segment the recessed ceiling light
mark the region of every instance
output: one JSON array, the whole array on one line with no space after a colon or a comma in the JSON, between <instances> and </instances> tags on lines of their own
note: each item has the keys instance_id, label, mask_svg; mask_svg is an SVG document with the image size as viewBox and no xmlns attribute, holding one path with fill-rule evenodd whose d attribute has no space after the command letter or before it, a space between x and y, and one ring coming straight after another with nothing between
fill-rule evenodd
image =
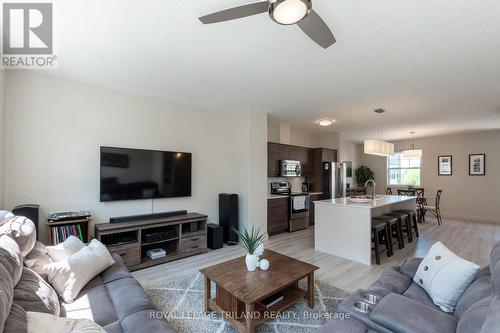
<instances>
[{"instance_id":1,"label":"recessed ceiling light","mask_svg":"<svg viewBox=\"0 0 500 333\"><path fill-rule=\"evenodd\" d=\"M321 126L330 126L334 124L335 122L335 120L330 118L324 118L316 121L316 123L320 125Z\"/></svg>"},{"instance_id":2,"label":"recessed ceiling light","mask_svg":"<svg viewBox=\"0 0 500 333\"><path fill-rule=\"evenodd\" d=\"M270 4L269 9L269 13L272 19L279 24L288 25L294 24L300 21L309 14L312 4L311 0L276 0Z\"/></svg>"}]
</instances>

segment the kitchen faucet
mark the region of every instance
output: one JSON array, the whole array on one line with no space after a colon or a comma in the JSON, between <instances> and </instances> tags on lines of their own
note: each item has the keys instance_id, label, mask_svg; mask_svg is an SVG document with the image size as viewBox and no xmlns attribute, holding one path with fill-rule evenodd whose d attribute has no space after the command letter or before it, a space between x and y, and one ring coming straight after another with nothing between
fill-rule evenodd
<instances>
[{"instance_id":1,"label":"kitchen faucet","mask_svg":"<svg viewBox=\"0 0 500 333\"><path fill-rule=\"evenodd\" d=\"M370 179L366 181L364 187L366 192L366 189L369 183L372 183L373 185L373 193L372 198L375 199L376 197L376 182L372 179Z\"/></svg>"}]
</instances>

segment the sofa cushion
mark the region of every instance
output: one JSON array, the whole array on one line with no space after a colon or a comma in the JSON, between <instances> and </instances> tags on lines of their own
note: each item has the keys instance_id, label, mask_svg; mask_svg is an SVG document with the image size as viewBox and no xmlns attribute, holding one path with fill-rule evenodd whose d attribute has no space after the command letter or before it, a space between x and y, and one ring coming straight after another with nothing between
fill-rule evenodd
<instances>
[{"instance_id":1,"label":"sofa cushion","mask_svg":"<svg viewBox=\"0 0 500 333\"><path fill-rule=\"evenodd\" d=\"M113 281L105 285L111 299L115 307L118 318L121 319L136 312L144 310L151 310L152 306L147 296L137 280L131 277Z\"/></svg>"},{"instance_id":2,"label":"sofa cushion","mask_svg":"<svg viewBox=\"0 0 500 333\"><path fill-rule=\"evenodd\" d=\"M89 282L74 301L71 303L62 303L62 315L69 318L84 318L92 320L103 327L118 320L115 307L109 295L105 286L102 282L99 276Z\"/></svg>"},{"instance_id":3,"label":"sofa cushion","mask_svg":"<svg viewBox=\"0 0 500 333\"><path fill-rule=\"evenodd\" d=\"M462 315L467 310L474 304L480 300L485 298L491 296L491 284L490 282L491 274L488 267L484 267L479 272L475 279L460 298L455 309L455 316L458 320Z\"/></svg>"},{"instance_id":4,"label":"sofa cushion","mask_svg":"<svg viewBox=\"0 0 500 333\"><path fill-rule=\"evenodd\" d=\"M25 257L33 248L35 244L36 240L36 229L34 223L29 219L25 217L21 216L15 216L13 215L3 220L0 226L0 235L7 235L11 237L18 245L21 251L22 256Z\"/></svg>"},{"instance_id":5,"label":"sofa cushion","mask_svg":"<svg viewBox=\"0 0 500 333\"><path fill-rule=\"evenodd\" d=\"M406 259L402 266L400 268L400 272L404 274L410 278L413 279L421 262L422 262L423 258L408 258L410 259Z\"/></svg>"},{"instance_id":6,"label":"sofa cushion","mask_svg":"<svg viewBox=\"0 0 500 333\"><path fill-rule=\"evenodd\" d=\"M496 294L493 298L491 303L489 307L488 313L485 321L481 329L480 333L498 333L500 330L500 294Z\"/></svg>"},{"instance_id":7,"label":"sofa cushion","mask_svg":"<svg viewBox=\"0 0 500 333\"><path fill-rule=\"evenodd\" d=\"M490 261L491 281L491 287L494 293L500 293L500 242L498 242L493 248L490 257Z\"/></svg>"},{"instance_id":8,"label":"sofa cushion","mask_svg":"<svg viewBox=\"0 0 500 333\"><path fill-rule=\"evenodd\" d=\"M54 262L48 255L46 252L46 247L42 242L37 241L33 249L27 255L24 260L24 265L34 271L47 281L48 281L48 274L44 266Z\"/></svg>"},{"instance_id":9,"label":"sofa cushion","mask_svg":"<svg viewBox=\"0 0 500 333\"><path fill-rule=\"evenodd\" d=\"M493 297L490 296L475 303L468 309L463 313L458 322L457 329L456 333L479 333L488 315L490 305Z\"/></svg>"},{"instance_id":10,"label":"sofa cushion","mask_svg":"<svg viewBox=\"0 0 500 333\"><path fill-rule=\"evenodd\" d=\"M385 270L384 271L381 276L376 282L371 285L369 289L376 288L382 288L393 293L400 294L404 293L408 288L411 285L412 281L409 277L399 272L399 268L397 269L392 267Z\"/></svg>"},{"instance_id":11,"label":"sofa cushion","mask_svg":"<svg viewBox=\"0 0 500 333\"><path fill-rule=\"evenodd\" d=\"M3 332L8 333L27 333L27 328L26 313L23 308L15 303L13 303L9 310L9 314L7 319L5 323Z\"/></svg>"},{"instance_id":12,"label":"sofa cushion","mask_svg":"<svg viewBox=\"0 0 500 333\"><path fill-rule=\"evenodd\" d=\"M12 305L15 285L19 282L22 272L22 263L21 252L17 243L8 236L4 235L0 237L0 332L4 332L4 326L9 314Z\"/></svg>"},{"instance_id":13,"label":"sofa cushion","mask_svg":"<svg viewBox=\"0 0 500 333\"><path fill-rule=\"evenodd\" d=\"M14 290L14 303L18 304L26 311L30 311L41 312L59 316L60 312L60 307L58 295L52 287L36 273L28 268L24 268L21 278Z\"/></svg>"},{"instance_id":14,"label":"sofa cushion","mask_svg":"<svg viewBox=\"0 0 500 333\"><path fill-rule=\"evenodd\" d=\"M112 265L99 275L103 283L108 283L119 279L128 277L132 277L129 271L124 264L121 256L115 253L111 253L112 257L116 264Z\"/></svg>"},{"instance_id":15,"label":"sofa cushion","mask_svg":"<svg viewBox=\"0 0 500 333\"><path fill-rule=\"evenodd\" d=\"M54 246L46 246L46 252L50 258L54 261L59 261L63 260L76 253L85 247L85 245L80 239L76 237L71 235L65 241Z\"/></svg>"},{"instance_id":16,"label":"sofa cushion","mask_svg":"<svg viewBox=\"0 0 500 333\"><path fill-rule=\"evenodd\" d=\"M454 312L456 304L461 296L474 279L479 271L479 266L456 255L440 242L436 242L431 248L419 266L413 280L424 289L425 289L435 304L439 306L444 312Z\"/></svg>"},{"instance_id":17,"label":"sofa cushion","mask_svg":"<svg viewBox=\"0 0 500 333\"><path fill-rule=\"evenodd\" d=\"M350 317L345 319L339 320L341 319L332 319L328 321L324 326L314 332L317 333L359 333L376 332L370 330L366 325L354 318Z\"/></svg>"},{"instance_id":18,"label":"sofa cushion","mask_svg":"<svg viewBox=\"0 0 500 333\"><path fill-rule=\"evenodd\" d=\"M417 301L421 303L437 309L439 309L439 307L433 303L432 299L429 296L426 291L419 286L415 283L413 282L410 286L402 295L413 300Z\"/></svg>"},{"instance_id":19,"label":"sofa cushion","mask_svg":"<svg viewBox=\"0 0 500 333\"><path fill-rule=\"evenodd\" d=\"M77 319L63 318L44 313L32 312L27 312L26 316L28 329L29 333L51 333L55 332L60 333L106 333L101 327L91 320L85 319Z\"/></svg>"},{"instance_id":20,"label":"sofa cushion","mask_svg":"<svg viewBox=\"0 0 500 333\"><path fill-rule=\"evenodd\" d=\"M370 314L370 319L382 326L387 328L392 331L402 333L454 333L456 328L456 320L452 317L433 307L425 305L417 301L409 299L403 296L396 294L389 294L378 303Z\"/></svg>"},{"instance_id":21,"label":"sofa cushion","mask_svg":"<svg viewBox=\"0 0 500 333\"><path fill-rule=\"evenodd\" d=\"M75 299L86 284L96 276L107 268L115 263L106 247L94 238L88 245L76 253L63 260L45 266L48 272L50 282L54 288L66 303L71 303Z\"/></svg>"}]
</instances>

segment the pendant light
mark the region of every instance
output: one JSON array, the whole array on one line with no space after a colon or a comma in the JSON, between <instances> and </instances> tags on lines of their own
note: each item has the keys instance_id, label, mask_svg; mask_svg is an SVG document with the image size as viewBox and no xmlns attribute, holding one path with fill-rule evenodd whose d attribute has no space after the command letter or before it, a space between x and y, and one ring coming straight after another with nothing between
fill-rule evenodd
<instances>
[{"instance_id":1,"label":"pendant light","mask_svg":"<svg viewBox=\"0 0 500 333\"><path fill-rule=\"evenodd\" d=\"M404 150L402 155L403 155L404 158L415 157L422 157L422 150L420 149L415 149L415 143L414 136L415 132L411 130L410 135L411 133L410 149L406 150Z\"/></svg>"},{"instance_id":2,"label":"pendant light","mask_svg":"<svg viewBox=\"0 0 500 333\"><path fill-rule=\"evenodd\" d=\"M380 130L380 139L370 139L364 140L364 153L367 154L379 156L389 156L394 154L394 144L387 142L382 140L382 130ZM374 112L378 114L382 114L386 111L383 109L376 109Z\"/></svg>"}]
</instances>

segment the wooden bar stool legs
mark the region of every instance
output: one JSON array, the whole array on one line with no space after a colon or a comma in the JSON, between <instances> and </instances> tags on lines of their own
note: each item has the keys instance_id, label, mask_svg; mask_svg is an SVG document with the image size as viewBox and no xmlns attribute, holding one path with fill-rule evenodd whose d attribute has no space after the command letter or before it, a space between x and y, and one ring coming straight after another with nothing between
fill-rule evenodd
<instances>
[{"instance_id":1,"label":"wooden bar stool legs","mask_svg":"<svg viewBox=\"0 0 500 333\"><path fill-rule=\"evenodd\" d=\"M396 210L396 212L401 212L407 214L407 219L409 220L411 231L412 229L412 237L414 233L416 237L419 238L418 223L417 214L415 211L411 210L402 209L400 210Z\"/></svg>"},{"instance_id":2,"label":"wooden bar stool legs","mask_svg":"<svg viewBox=\"0 0 500 333\"><path fill-rule=\"evenodd\" d=\"M391 245L390 235L389 233L388 226L383 220L373 219L372 222L371 229L373 246L372 249L375 253L376 265L380 265L381 260L380 259L380 254L386 251L389 258L392 254L392 250L390 249ZM385 248L381 250L379 245L383 242L385 244Z\"/></svg>"}]
</instances>

